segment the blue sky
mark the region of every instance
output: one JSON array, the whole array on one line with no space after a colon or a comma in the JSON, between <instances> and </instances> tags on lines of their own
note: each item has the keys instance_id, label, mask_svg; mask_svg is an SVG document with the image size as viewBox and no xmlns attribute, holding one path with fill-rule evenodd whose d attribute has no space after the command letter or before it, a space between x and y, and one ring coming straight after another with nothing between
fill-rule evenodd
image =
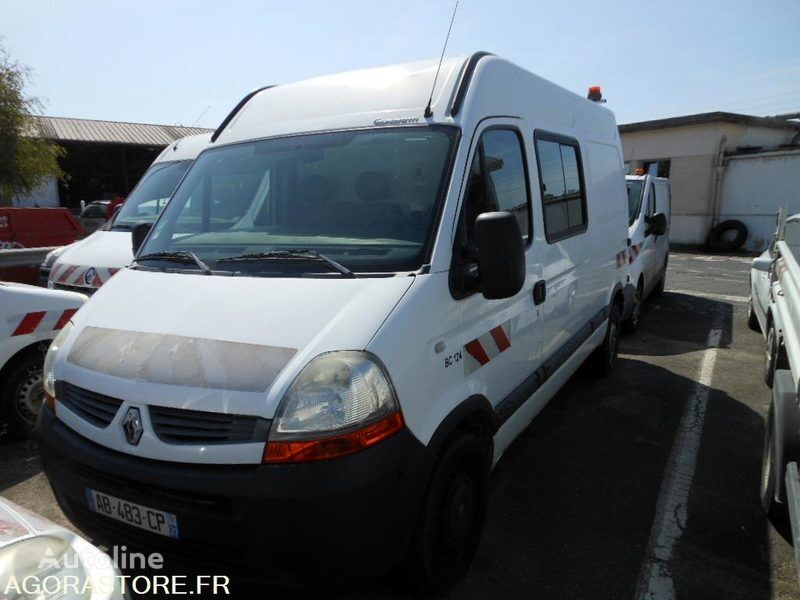
<instances>
[{"instance_id":1,"label":"blue sky","mask_svg":"<svg viewBox=\"0 0 800 600\"><path fill-rule=\"evenodd\" d=\"M452 0L427 0L415 2L337 0L333 1L179 0L0 0L0 33L11 56L32 68L34 78L29 91L43 99L47 115L215 127L246 92L261 85L288 82L343 70L439 56L453 4ZM762 115L800 111L800 12L797 0L715 0L539 2L531 0L461 0L447 54L452 55L487 49L582 95L590 84L600 84L619 123L716 110Z\"/></svg>"}]
</instances>

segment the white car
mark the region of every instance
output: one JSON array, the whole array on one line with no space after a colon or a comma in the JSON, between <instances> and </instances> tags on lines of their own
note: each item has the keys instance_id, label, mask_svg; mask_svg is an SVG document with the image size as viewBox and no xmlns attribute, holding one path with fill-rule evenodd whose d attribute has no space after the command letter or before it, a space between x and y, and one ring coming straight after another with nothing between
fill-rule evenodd
<instances>
[{"instance_id":1,"label":"white car","mask_svg":"<svg viewBox=\"0 0 800 600\"><path fill-rule=\"evenodd\" d=\"M40 279L47 278L49 288L76 291L90 295L119 270L132 261L131 232L137 224L154 222L167 202L174 189L200 151L207 146L211 134L206 133L185 137L171 144L163 150L143 176L117 213L107 225L84 239L50 252L40 270Z\"/></svg>"},{"instance_id":2,"label":"white car","mask_svg":"<svg viewBox=\"0 0 800 600\"><path fill-rule=\"evenodd\" d=\"M671 212L671 194L669 180L648 175L626 176L628 199L629 233L630 244L628 254L630 281L633 287L633 299L630 313L624 321L625 332L634 333L639 325L643 301L650 295L660 295L664 290L669 254L669 220Z\"/></svg>"},{"instance_id":3,"label":"white car","mask_svg":"<svg viewBox=\"0 0 800 600\"><path fill-rule=\"evenodd\" d=\"M44 399L42 384L42 369L45 353L51 341L86 300L86 296L75 293L50 290L22 284L0 282L0 422L5 421L10 433L17 437L25 436L32 430Z\"/></svg>"},{"instance_id":4,"label":"white car","mask_svg":"<svg viewBox=\"0 0 800 600\"><path fill-rule=\"evenodd\" d=\"M487 507L489 470L579 366L591 357L598 372L606 375L616 363L627 270L628 220L619 134L612 112L495 56L483 53L444 61L431 97L438 61L424 61L340 74L258 91L244 99L197 158L138 251L135 262L108 282L58 337L47 358L45 384L56 410L45 409L38 430L45 473L76 525L101 539L113 530L117 543L133 538L189 558L205 555L244 579L366 579L405 561L411 581L427 591L447 591L465 574L480 542ZM127 516L138 511L159 516L153 523L137 523Z\"/></svg>"},{"instance_id":5,"label":"white car","mask_svg":"<svg viewBox=\"0 0 800 600\"><path fill-rule=\"evenodd\" d=\"M776 232L764 252L753 260L750 272L750 292L748 306L748 325L752 330L761 332L767 338L771 321L771 306L773 302L771 291L774 278L772 272L775 259L775 249L776 243L779 239L785 241L790 248L795 249L800 246L800 213L788 217L783 224L779 224ZM770 346L774 346L777 340L769 340Z\"/></svg>"},{"instance_id":6,"label":"white car","mask_svg":"<svg viewBox=\"0 0 800 600\"><path fill-rule=\"evenodd\" d=\"M0 496L0 595L4 598L14 599L32 598L68 600L123 600L120 581L120 574L110 557L76 534Z\"/></svg>"}]
</instances>

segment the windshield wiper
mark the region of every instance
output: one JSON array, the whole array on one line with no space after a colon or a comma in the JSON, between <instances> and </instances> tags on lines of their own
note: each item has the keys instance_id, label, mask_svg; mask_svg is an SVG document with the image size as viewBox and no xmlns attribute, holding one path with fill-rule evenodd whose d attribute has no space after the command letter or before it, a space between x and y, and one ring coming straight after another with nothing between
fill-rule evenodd
<instances>
[{"instance_id":1,"label":"windshield wiper","mask_svg":"<svg viewBox=\"0 0 800 600\"><path fill-rule=\"evenodd\" d=\"M245 254L221 258L216 263L233 262L264 261L287 261L322 262L333 270L348 278L358 278L356 274L345 266L314 250L305 248L291 248L289 249L272 250L268 252Z\"/></svg>"},{"instance_id":2,"label":"windshield wiper","mask_svg":"<svg viewBox=\"0 0 800 600\"><path fill-rule=\"evenodd\" d=\"M194 253L190 251L165 251L146 254L135 258L133 262L140 262L146 260L159 260L186 263L193 263L199 267L204 274L209 275L214 275L213 270Z\"/></svg>"}]
</instances>

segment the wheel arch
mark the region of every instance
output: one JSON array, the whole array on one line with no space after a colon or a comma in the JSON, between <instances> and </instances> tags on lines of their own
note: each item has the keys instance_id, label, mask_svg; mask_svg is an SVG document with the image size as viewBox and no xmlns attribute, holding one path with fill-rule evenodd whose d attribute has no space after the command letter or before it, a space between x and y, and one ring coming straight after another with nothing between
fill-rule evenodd
<instances>
[{"instance_id":1,"label":"wheel arch","mask_svg":"<svg viewBox=\"0 0 800 600\"><path fill-rule=\"evenodd\" d=\"M473 432L485 438L493 445L493 437L499 428L499 421L496 413L486 397L478 393L469 397L455 407L443 420L436 429L428 445L432 458L437 455L447 440L457 431L465 430Z\"/></svg>"},{"instance_id":2,"label":"wheel arch","mask_svg":"<svg viewBox=\"0 0 800 600\"><path fill-rule=\"evenodd\" d=\"M20 362L26 359L26 358L38 355L44 356L49 346L49 339L47 342L43 341L38 341L28 345L20 349L8 359L4 365L0 369L0 381L4 381L10 371Z\"/></svg>"}]
</instances>

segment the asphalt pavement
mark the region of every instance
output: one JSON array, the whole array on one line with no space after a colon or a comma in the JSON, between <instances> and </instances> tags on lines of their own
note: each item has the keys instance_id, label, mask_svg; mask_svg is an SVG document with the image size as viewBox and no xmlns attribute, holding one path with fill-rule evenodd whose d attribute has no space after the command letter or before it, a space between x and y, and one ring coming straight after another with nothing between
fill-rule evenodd
<instances>
[{"instance_id":1,"label":"asphalt pavement","mask_svg":"<svg viewBox=\"0 0 800 600\"><path fill-rule=\"evenodd\" d=\"M647 301L638 333L623 338L619 366L609 379L599 379L582 367L505 454L492 474L488 523L479 552L466 579L449 596L454 599L514 598L593 599L800 599L792 549L761 514L758 498L764 419L771 397L761 378L764 338L746 327L746 309L750 257L672 253L665 294ZM69 524L59 510L40 469L33 443L13 443L0 435L0 494L64 525ZM339 594L352 598L410 598L401 579L389 577ZM264 590L275 598L283 595L281 590Z\"/></svg>"}]
</instances>

